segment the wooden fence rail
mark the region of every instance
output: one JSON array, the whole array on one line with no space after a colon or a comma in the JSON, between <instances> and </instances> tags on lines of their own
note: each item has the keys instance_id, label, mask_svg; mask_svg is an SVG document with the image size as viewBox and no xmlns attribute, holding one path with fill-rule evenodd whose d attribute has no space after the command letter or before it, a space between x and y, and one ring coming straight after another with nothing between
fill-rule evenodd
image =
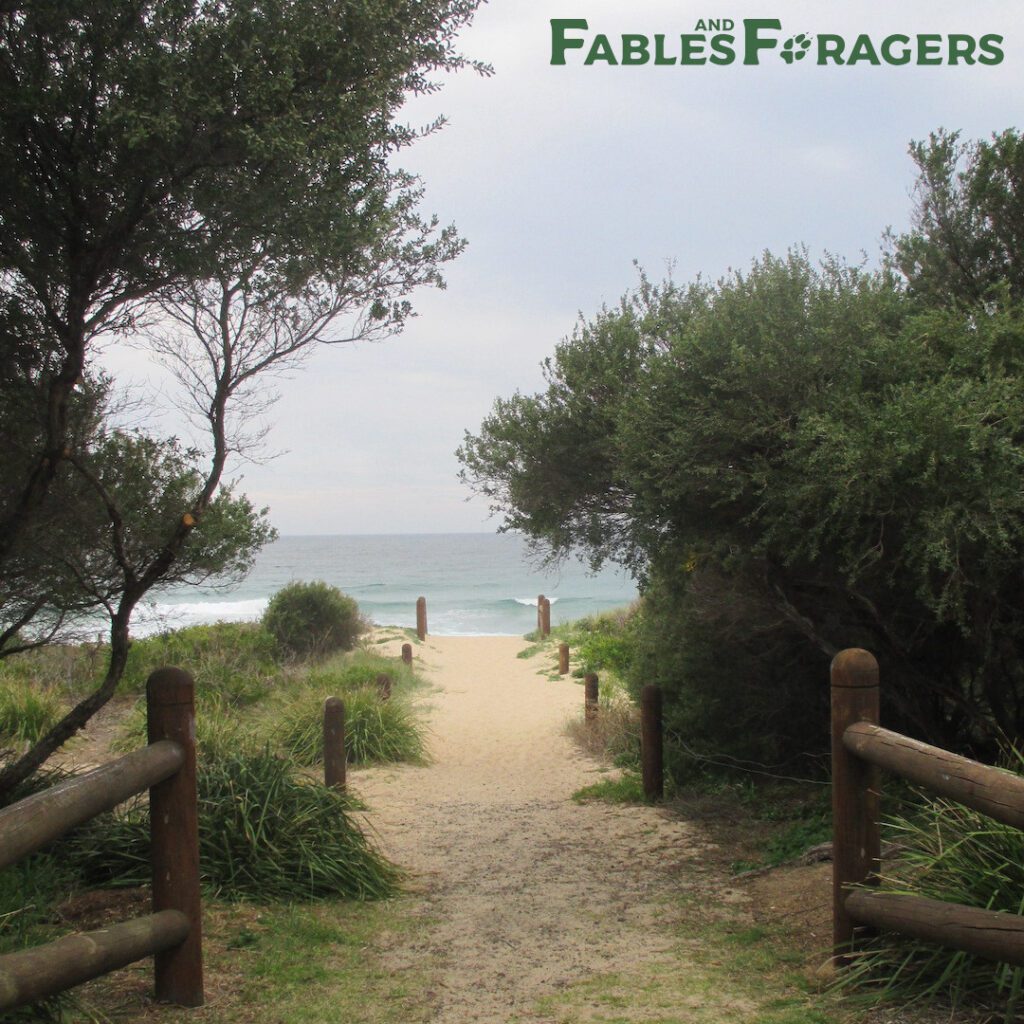
<instances>
[{"instance_id":1,"label":"wooden fence rail","mask_svg":"<svg viewBox=\"0 0 1024 1024\"><path fill-rule=\"evenodd\" d=\"M156 1000L187 1006L203 1005L203 992L195 755L194 682L185 671L168 668L156 670L147 681L148 746L111 763L57 785L0 811L0 867L8 866L69 830L149 788L154 914L89 933L70 935L38 947L0 957L0 1010L11 1009L57 993L148 956L154 956Z\"/></svg>"},{"instance_id":2,"label":"wooden fence rail","mask_svg":"<svg viewBox=\"0 0 1024 1024\"><path fill-rule=\"evenodd\" d=\"M847 648L834 658L831 669L833 789L833 944L840 963L852 944L857 925L890 930L1001 962L1024 967L1024 916L916 897L850 887L877 883L880 849L878 768L885 768L935 792L980 811L999 821L1024 829L1024 778L879 727L879 683L877 662L868 651Z\"/></svg>"}]
</instances>

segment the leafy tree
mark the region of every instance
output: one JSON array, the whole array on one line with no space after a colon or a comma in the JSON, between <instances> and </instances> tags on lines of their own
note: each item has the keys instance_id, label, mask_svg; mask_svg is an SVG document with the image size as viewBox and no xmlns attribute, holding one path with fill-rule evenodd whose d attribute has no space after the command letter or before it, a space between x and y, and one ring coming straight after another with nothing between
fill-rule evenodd
<instances>
[{"instance_id":1,"label":"leafy tree","mask_svg":"<svg viewBox=\"0 0 1024 1024\"><path fill-rule=\"evenodd\" d=\"M930 135L927 142L913 142L909 150L919 169L912 231L892 240L891 261L907 279L912 293L931 305L959 304L969 306L995 302L1005 295L1010 301L1024 300L1024 140L1015 129L1008 129L985 141L961 141L959 132L939 131Z\"/></svg>"},{"instance_id":2,"label":"leafy tree","mask_svg":"<svg viewBox=\"0 0 1024 1024\"><path fill-rule=\"evenodd\" d=\"M556 350L545 393L502 403L460 450L466 480L485 492L512 525L558 553L580 544L596 562L610 557L655 580L678 618L676 637L690 647L676 673L664 672L679 709L696 698L740 692L729 671L739 666L771 705L787 707L823 690L823 661L845 645L873 648L884 663L889 718L941 744L989 751L1000 732L1015 736L1024 726L1024 617L1019 610L1020 566L1024 551L1024 497L1018 487L1024 429L1021 308L1013 305L978 313L948 308L922 313L889 272L869 273L831 261L818 271L797 252L784 260L765 255L747 274L734 274L715 284L642 286L615 311L605 311ZM811 749L825 737L808 733L805 716L791 716L770 752L779 757ZM782 679L763 653L771 648L795 668Z\"/></svg>"},{"instance_id":3,"label":"leafy tree","mask_svg":"<svg viewBox=\"0 0 1024 1024\"><path fill-rule=\"evenodd\" d=\"M66 617L99 605L111 616L111 660L101 687L0 777L0 790L26 776L111 696L125 665L130 617L139 600L155 587L245 570L254 550L271 535L264 516L220 484L229 458L246 444L230 422L240 399L258 402L257 376L292 365L311 344L388 334L412 314L406 296L418 284L441 284L438 267L462 250L459 237L416 215L422 191L416 179L393 166L396 153L444 122L416 131L395 120L406 95L435 89L430 74L467 65L453 44L456 31L470 20L479 0L225 0L215 3L182 0L44 0L0 10L0 172L9 188L0 215L0 318L5 414L17 428L0 489L0 655L54 634ZM104 417L108 387L90 368L97 337L155 328L160 317L177 325L177 338L154 341L182 379L209 440L199 448L116 429ZM23 582L45 564L39 595L28 597Z\"/></svg>"}]
</instances>

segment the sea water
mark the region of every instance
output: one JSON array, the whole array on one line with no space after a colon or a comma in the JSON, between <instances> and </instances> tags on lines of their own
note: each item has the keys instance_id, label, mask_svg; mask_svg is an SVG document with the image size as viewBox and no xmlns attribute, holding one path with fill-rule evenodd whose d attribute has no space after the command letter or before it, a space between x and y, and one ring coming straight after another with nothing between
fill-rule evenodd
<instances>
[{"instance_id":1,"label":"sea water","mask_svg":"<svg viewBox=\"0 0 1024 1024\"><path fill-rule=\"evenodd\" d=\"M288 582L322 580L355 598L363 614L375 624L414 627L417 597L426 597L429 632L438 635L521 635L535 628L537 596L542 594L550 600L553 624L628 605L638 596L633 580L622 572L608 567L593 575L581 561L569 559L556 568L543 569L520 536L511 534L375 535L371 536L283 536L260 552L248 577L235 585L179 588L162 594L138 610L132 624L135 636L200 623L255 620L261 616L270 597Z\"/></svg>"}]
</instances>

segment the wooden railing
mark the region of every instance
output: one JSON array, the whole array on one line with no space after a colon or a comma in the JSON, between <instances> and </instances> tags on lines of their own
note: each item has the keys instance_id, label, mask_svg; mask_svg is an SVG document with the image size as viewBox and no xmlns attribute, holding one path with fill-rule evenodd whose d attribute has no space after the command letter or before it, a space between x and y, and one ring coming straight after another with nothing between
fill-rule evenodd
<instances>
[{"instance_id":1,"label":"wooden railing","mask_svg":"<svg viewBox=\"0 0 1024 1024\"><path fill-rule=\"evenodd\" d=\"M850 951L856 926L891 930L998 961L1024 967L1024 917L912 896L873 892L853 887L876 882L880 863L879 799L878 768L886 768L929 790L978 810L999 821L1024 829L1024 777L982 764L879 727L879 670L874 656L862 649L847 649L835 656L831 668L833 799L833 943L837 956Z\"/></svg>"},{"instance_id":2,"label":"wooden railing","mask_svg":"<svg viewBox=\"0 0 1024 1024\"><path fill-rule=\"evenodd\" d=\"M0 811L0 868L9 866L70 830L149 788L153 914L89 933L69 935L48 944L0 957L0 1010L10 1009L44 998L149 956L155 956L155 999L190 1007L203 1005L203 993L195 751L194 682L187 672L166 667L153 673L147 682L148 746L85 774L67 780Z\"/></svg>"}]
</instances>

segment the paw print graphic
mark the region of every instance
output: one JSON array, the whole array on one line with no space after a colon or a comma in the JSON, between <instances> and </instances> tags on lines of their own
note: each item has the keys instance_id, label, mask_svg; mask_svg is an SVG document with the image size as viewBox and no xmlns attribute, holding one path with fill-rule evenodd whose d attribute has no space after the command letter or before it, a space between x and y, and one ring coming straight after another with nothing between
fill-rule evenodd
<instances>
[{"instance_id":1,"label":"paw print graphic","mask_svg":"<svg viewBox=\"0 0 1024 1024\"><path fill-rule=\"evenodd\" d=\"M800 33L786 40L783 44L780 56L786 63L791 65L795 61L803 60L811 46L811 36L805 33Z\"/></svg>"}]
</instances>

